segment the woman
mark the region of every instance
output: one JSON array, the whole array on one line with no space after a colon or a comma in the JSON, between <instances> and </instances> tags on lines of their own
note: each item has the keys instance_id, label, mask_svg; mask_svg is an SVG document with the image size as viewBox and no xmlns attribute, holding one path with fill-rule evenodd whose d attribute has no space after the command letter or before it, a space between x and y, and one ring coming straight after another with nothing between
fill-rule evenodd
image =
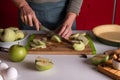
<instances>
[{"instance_id":1,"label":"woman","mask_svg":"<svg viewBox=\"0 0 120 80\"><path fill-rule=\"evenodd\" d=\"M76 16L79 14L81 5L82 5L83 0L13 0L13 1L19 9L19 19L20 29L28 30L33 29L37 29L38 32L39 30L41 25L43 25L48 28L52 30L56 30L58 33L60 35L65 38L68 38L72 33L72 29L75 29L76 26L75 21Z\"/></svg>"}]
</instances>

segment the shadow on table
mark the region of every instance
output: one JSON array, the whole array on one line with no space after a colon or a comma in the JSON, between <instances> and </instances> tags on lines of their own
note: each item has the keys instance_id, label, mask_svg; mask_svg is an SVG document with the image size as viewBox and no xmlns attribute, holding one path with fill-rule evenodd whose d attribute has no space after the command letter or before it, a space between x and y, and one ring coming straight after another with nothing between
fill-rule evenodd
<instances>
[{"instance_id":1,"label":"shadow on table","mask_svg":"<svg viewBox=\"0 0 120 80\"><path fill-rule=\"evenodd\" d=\"M34 62L30 62L26 61L26 63L25 61L23 65L26 69L33 70L35 71L36 70L35 65L35 63Z\"/></svg>"},{"instance_id":2,"label":"shadow on table","mask_svg":"<svg viewBox=\"0 0 120 80\"><path fill-rule=\"evenodd\" d=\"M0 60L3 60L10 61L9 58L8 53L6 53L0 52Z\"/></svg>"}]
</instances>

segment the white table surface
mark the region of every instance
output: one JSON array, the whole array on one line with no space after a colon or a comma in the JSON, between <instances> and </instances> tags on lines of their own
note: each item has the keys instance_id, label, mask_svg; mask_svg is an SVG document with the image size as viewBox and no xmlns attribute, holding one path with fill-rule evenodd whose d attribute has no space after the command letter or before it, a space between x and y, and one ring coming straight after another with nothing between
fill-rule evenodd
<instances>
[{"instance_id":1,"label":"white table surface","mask_svg":"<svg viewBox=\"0 0 120 80\"><path fill-rule=\"evenodd\" d=\"M18 70L18 79L16 80L112 80L111 78L97 71L95 66L92 65L88 63L86 59L84 58L82 58L78 55L38 55L28 54L26 58L25 58L23 62L19 62L19 63L12 62L9 60L8 59L8 55L7 57L6 53L0 52L1 53L0 56L0 60L2 60L2 61L7 63L9 66L14 67ZM42 71L42 72L36 70L35 67L34 62L36 57L37 57L39 56L51 59L53 61L54 65L55 66L51 69L46 71ZM117 49L117 47L113 47L111 46L105 45L95 40L94 39L94 44L96 48L97 52L97 54L102 53L107 50L112 49ZM36 33L36 31L27 31L30 33Z\"/></svg>"}]
</instances>

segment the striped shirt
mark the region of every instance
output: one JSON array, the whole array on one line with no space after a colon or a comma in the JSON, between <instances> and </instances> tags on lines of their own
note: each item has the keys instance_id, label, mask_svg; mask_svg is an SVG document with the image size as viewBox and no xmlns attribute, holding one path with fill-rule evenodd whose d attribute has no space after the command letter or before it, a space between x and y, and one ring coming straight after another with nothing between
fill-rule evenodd
<instances>
[{"instance_id":1,"label":"striped shirt","mask_svg":"<svg viewBox=\"0 0 120 80\"><path fill-rule=\"evenodd\" d=\"M70 12L76 13L78 15L80 11L80 9L82 5L83 0L72 0L68 1L70 2L68 6L68 7L67 11ZM62 0L27 0L35 3L40 3L53 2L58 2Z\"/></svg>"}]
</instances>

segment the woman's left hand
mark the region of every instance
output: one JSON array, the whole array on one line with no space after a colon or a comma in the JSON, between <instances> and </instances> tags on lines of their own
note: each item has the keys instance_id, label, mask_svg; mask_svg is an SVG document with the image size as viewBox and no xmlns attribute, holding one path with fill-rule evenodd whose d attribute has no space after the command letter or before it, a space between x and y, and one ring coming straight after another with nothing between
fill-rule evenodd
<instances>
[{"instance_id":1,"label":"woman's left hand","mask_svg":"<svg viewBox=\"0 0 120 80\"><path fill-rule=\"evenodd\" d=\"M72 25L74 21L76 18L76 14L71 12L69 12L66 16L64 23L60 26L61 28L60 33L59 31L59 35L60 35L65 38L68 39L68 38L72 33Z\"/></svg>"}]
</instances>

